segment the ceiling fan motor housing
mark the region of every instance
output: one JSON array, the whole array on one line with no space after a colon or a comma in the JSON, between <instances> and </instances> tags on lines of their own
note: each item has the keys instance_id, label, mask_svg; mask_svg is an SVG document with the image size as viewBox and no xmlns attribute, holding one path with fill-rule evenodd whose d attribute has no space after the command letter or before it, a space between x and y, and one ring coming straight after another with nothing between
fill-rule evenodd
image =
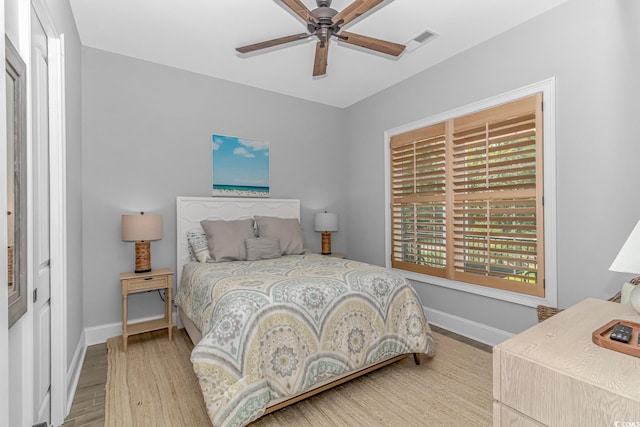
<instances>
[{"instance_id":1,"label":"ceiling fan motor housing","mask_svg":"<svg viewBox=\"0 0 640 427\"><path fill-rule=\"evenodd\" d=\"M318 20L321 24L327 22L330 26L332 23L332 18L339 12L333 9L328 6L320 6L311 12Z\"/></svg>"},{"instance_id":2,"label":"ceiling fan motor housing","mask_svg":"<svg viewBox=\"0 0 640 427\"><path fill-rule=\"evenodd\" d=\"M325 42L328 42L331 37L339 31L339 27L333 23L333 17L339 13L334 9L330 8L331 0L316 0L318 8L310 12L317 19L317 25L309 21L308 28L309 32L316 35L324 48Z\"/></svg>"}]
</instances>

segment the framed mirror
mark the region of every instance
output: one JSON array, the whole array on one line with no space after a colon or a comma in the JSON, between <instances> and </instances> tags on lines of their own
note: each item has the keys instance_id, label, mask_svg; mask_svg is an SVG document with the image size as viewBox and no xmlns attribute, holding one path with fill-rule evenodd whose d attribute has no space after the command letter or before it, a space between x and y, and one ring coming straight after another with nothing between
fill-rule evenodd
<instances>
[{"instance_id":1,"label":"framed mirror","mask_svg":"<svg viewBox=\"0 0 640 427\"><path fill-rule=\"evenodd\" d=\"M27 312L27 283L26 270L27 266L26 223L26 191L27 187L26 174L26 118L26 67L18 52L9 39L5 35L6 61L7 160L7 241L9 304L9 328Z\"/></svg>"}]
</instances>

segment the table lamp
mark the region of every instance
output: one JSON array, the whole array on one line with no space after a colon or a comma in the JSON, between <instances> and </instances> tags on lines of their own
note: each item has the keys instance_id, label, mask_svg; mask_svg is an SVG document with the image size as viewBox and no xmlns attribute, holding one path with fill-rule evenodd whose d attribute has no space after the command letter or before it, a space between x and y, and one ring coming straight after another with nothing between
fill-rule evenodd
<instances>
[{"instance_id":1,"label":"table lamp","mask_svg":"<svg viewBox=\"0 0 640 427\"><path fill-rule=\"evenodd\" d=\"M326 255L331 255L331 232L338 231L338 221L337 214L325 212L315 214L314 221L314 225L315 231L322 232L322 247L321 254Z\"/></svg>"},{"instance_id":2,"label":"table lamp","mask_svg":"<svg viewBox=\"0 0 640 427\"><path fill-rule=\"evenodd\" d=\"M640 275L640 221L639 221L625 242L609 269L611 271L635 274ZM621 294L621 302L625 303L628 302L640 313L640 310L640 277L636 277L629 282L624 284Z\"/></svg>"},{"instance_id":3,"label":"table lamp","mask_svg":"<svg viewBox=\"0 0 640 427\"><path fill-rule=\"evenodd\" d=\"M122 241L135 241L135 273L143 273L151 271L150 241L155 240L160 240L162 237L162 217L159 215L150 215L143 212L139 214L128 214L122 215L121 227L122 231Z\"/></svg>"}]
</instances>

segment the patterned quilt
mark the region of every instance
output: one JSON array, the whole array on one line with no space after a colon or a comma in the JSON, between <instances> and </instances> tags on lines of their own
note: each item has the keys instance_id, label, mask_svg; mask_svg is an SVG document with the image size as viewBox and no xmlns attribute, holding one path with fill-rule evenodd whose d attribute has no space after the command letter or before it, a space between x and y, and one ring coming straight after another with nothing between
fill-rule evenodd
<instances>
[{"instance_id":1,"label":"patterned quilt","mask_svg":"<svg viewBox=\"0 0 640 427\"><path fill-rule=\"evenodd\" d=\"M312 254L266 260L217 263L190 263L185 265L175 302L199 328L204 338L193 349L191 360L198 377L209 415L214 426L243 426L260 417L272 400L302 393L331 378L353 372L401 354L414 353L434 354L434 342L420 302L408 282L391 270L363 263Z\"/></svg>"}]
</instances>

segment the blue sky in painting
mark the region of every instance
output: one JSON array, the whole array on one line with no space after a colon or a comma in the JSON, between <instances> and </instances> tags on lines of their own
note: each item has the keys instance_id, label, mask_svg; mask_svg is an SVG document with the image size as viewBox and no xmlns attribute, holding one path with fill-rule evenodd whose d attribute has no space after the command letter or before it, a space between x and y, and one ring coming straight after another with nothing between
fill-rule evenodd
<instances>
[{"instance_id":1,"label":"blue sky in painting","mask_svg":"<svg viewBox=\"0 0 640 427\"><path fill-rule=\"evenodd\" d=\"M251 186L258 187L269 187L269 143L235 137L212 135L213 183L219 185Z\"/></svg>"}]
</instances>

